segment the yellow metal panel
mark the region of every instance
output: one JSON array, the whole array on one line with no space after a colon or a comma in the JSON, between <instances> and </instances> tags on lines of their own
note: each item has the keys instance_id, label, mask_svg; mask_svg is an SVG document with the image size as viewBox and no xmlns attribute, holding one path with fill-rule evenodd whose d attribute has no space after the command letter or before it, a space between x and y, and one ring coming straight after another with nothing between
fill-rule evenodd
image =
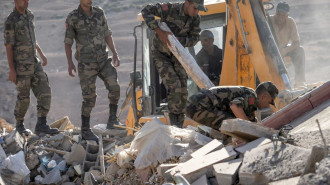
<instances>
[{"instance_id":1,"label":"yellow metal panel","mask_svg":"<svg viewBox=\"0 0 330 185\"><path fill-rule=\"evenodd\" d=\"M228 18L227 30L225 47L224 52L225 50L224 57L220 81L220 85L222 86L227 85L237 85L237 38L237 34L233 17L232 18L231 13Z\"/></svg>"},{"instance_id":2,"label":"yellow metal panel","mask_svg":"<svg viewBox=\"0 0 330 185\"><path fill-rule=\"evenodd\" d=\"M125 123L127 127L134 128L135 126L135 121L136 123L134 116L134 112L132 106L131 107L130 105L128 114L126 120L126 122ZM142 98L142 90L139 91L137 91L136 94L137 109L140 110L142 110L141 104L139 103L138 103L141 96ZM127 135L133 135L133 131L129 129L126 130L128 131Z\"/></svg>"},{"instance_id":3,"label":"yellow metal panel","mask_svg":"<svg viewBox=\"0 0 330 185\"><path fill-rule=\"evenodd\" d=\"M261 82L264 81L271 81L276 84L279 90L285 89L285 86L281 77L277 73L275 67L265 53L263 49L262 44L260 40L259 35L251 8L250 1L245 0L243 4L240 0L239 6L240 12L242 19L243 26L246 33L246 38L250 48L251 53L249 55L254 68ZM237 0L230 0L228 6L229 10L235 21L235 25L236 25L239 37L243 40L243 32L241 28L238 13L236 8L236 4Z\"/></svg>"}]
</instances>

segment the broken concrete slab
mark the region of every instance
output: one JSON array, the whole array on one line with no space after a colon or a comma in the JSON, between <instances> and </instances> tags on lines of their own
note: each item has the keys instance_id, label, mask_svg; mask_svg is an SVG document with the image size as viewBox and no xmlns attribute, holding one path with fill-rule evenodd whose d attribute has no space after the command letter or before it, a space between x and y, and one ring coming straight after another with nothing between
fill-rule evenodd
<instances>
[{"instance_id":1,"label":"broken concrete slab","mask_svg":"<svg viewBox=\"0 0 330 185\"><path fill-rule=\"evenodd\" d=\"M104 136L108 135L111 136L116 136L125 137L127 134L127 130L111 129L106 129L106 124L97 124L99 125L95 125L92 129L93 133L97 135L102 134Z\"/></svg>"},{"instance_id":2,"label":"broken concrete slab","mask_svg":"<svg viewBox=\"0 0 330 185\"><path fill-rule=\"evenodd\" d=\"M245 153L243 162L241 167L239 171L239 177L241 185L253 185L264 184L275 181L288 178L295 176L301 175L305 166L306 161L312 151L310 150L298 147L288 144L283 144L279 143L270 143L251 150Z\"/></svg>"},{"instance_id":3,"label":"broken concrete slab","mask_svg":"<svg viewBox=\"0 0 330 185\"><path fill-rule=\"evenodd\" d=\"M270 141L272 140L262 137L260 138L259 138L244 145L236 148L234 150L242 154L243 154L247 151L249 151L260 146L267 144L273 141Z\"/></svg>"},{"instance_id":4,"label":"broken concrete slab","mask_svg":"<svg viewBox=\"0 0 330 185\"><path fill-rule=\"evenodd\" d=\"M300 176L291 178L287 179L284 179L282 180L269 183L269 185L297 185L300 178Z\"/></svg>"},{"instance_id":5,"label":"broken concrete slab","mask_svg":"<svg viewBox=\"0 0 330 185\"><path fill-rule=\"evenodd\" d=\"M323 146L313 146L311 153L311 154L308 159L306 163L305 168L303 172L303 174L311 173L315 173L316 165L316 163L320 162L323 159L328 156L328 149Z\"/></svg>"},{"instance_id":6,"label":"broken concrete slab","mask_svg":"<svg viewBox=\"0 0 330 185\"><path fill-rule=\"evenodd\" d=\"M202 175L201 177L191 184L192 185L207 185L208 184L208 180L206 175Z\"/></svg>"},{"instance_id":7,"label":"broken concrete slab","mask_svg":"<svg viewBox=\"0 0 330 185\"><path fill-rule=\"evenodd\" d=\"M219 162L226 161L230 160L235 158L237 154L233 149L232 146L228 146L223 148L222 149L208 154L201 158L193 158L184 163L180 163L177 167L172 168L165 172L166 174L170 173L172 177L173 176L177 173L179 173L185 177L190 183L193 182L198 179L201 175L206 174L209 178L209 176L213 176L213 169L212 165Z\"/></svg>"},{"instance_id":8,"label":"broken concrete slab","mask_svg":"<svg viewBox=\"0 0 330 185\"><path fill-rule=\"evenodd\" d=\"M216 150L220 150L224 145L221 143L223 142L221 142L216 139L214 139L214 140L205 145L196 151L191 154L192 157L194 158L198 158L202 157L207 154L211 152Z\"/></svg>"},{"instance_id":9,"label":"broken concrete slab","mask_svg":"<svg viewBox=\"0 0 330 185\"><path fill-rule=\"evenodd\" d=\"M319 165L316 168L316 173L310 173L305 175L300 178L298 184L300 185L304 185L306 184L311 185L330 184L330 157L327 157L320 161Z\"/></svg>"},{"instance_id":10,"label":"broken concrete slab","mask_svg":"<svg viewBox=\"0 0 330 185\"><path fill-rule=\"evenodd\" d=\"M225 141L229 136L226 135L210 127L203 125L198 125L198 132L199 132L207 136L208 137L215 139L222 140L220 141Z\"/></svg>"},{"instance_id":11,"label":"broken concrete slab","mask_svg":"<svg viewBox=\"0 0 330 185\"><path fill-rule=\"evenodd\" d=\"M231 119L227 120L224 120L219 130L223 133L239 139L245 141L249 142L259 138L261 137L270 138L275 134L278 134L278 131L275 130L246 120L238 119Z\"/></svg>"},{"instance_id":12,"label":"broken concrete slab","mask_svg":"<svg viewBox=\"0 0 330 185\"><path fill-rule=\"evenodd\" d=\"M294 134L293 135L294 141L294 145L305 148L310 149L312 149L313 146L318 145L324 145L324 144L323 140L319 131L312 131L310 132L305 132ZM322 128L323 135L325 136L324 138L326 142L326 143L330 143L330 137L327 136L330 136L330 130L323 130ZM315 127L315 124L314 125Z\"/></svg>"},{"instance_id":13,"label":"broken concrete slab","mask_svg":"<svg viewBox=\"0 0 330 185\"><path fill-rule=\"evenodd\" d=\"M84 160L85 154L86 152L83 146L79 144L75 144L77 143L73 144L72 149L71 147L71 152L64 155L63 158L65 159L66 163L71 165L72 164L75 162L79 164L81 164Z\"/></svg>"},{"instance_id":14,"label":"broken concrete slab","mask_svg":"<svg viewBox=\"0 0 330 185\"><path fill-rule=\"evenodd\" d=\"M216 177L218 184L225 185L230 185L235 184L235 183L238 178L238 171L241 164L243 160L243 158L239 158L231 161L220 163L213 165L214 171L214 176Z\"/></svg>"},{"instance_id":15,"label":"broken concrete slab","mask_svg":"<svg viewBox=\"0 0 330 185\"><path fill-rule=\"evenodd\" d=\"M58 183L62 180L60 170L56 168L55 168L51 170L48 175L43 178L42 183L43 184L56 184Z\"/></svg>"},{"instance_id":16,"label":"broken concrete slab","mask_svg":"<svg viewBox=\"0 0 330 185\"><path fill-rule=\"evenodd\" d=\"M25 139L16 131L14 132L9 133L11 134L6 135L4 139L6 146L4 149L7 154L15 154L20 151L23 150L24 146Z\"/></svg>"}]
</instances>

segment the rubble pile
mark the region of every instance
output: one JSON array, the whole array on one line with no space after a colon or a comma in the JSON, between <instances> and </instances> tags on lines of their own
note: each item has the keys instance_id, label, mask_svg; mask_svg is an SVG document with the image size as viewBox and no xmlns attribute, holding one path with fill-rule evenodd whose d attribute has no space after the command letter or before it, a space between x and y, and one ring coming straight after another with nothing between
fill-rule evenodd
<instances>
[{"instance_id":1,"label":"rubble pile","mask_svg":"<svg viewBox=\"0 0 330 185\"><path fill-rule=\"evenodd\" d=\"M323 144L321 139L304 147L302 141L307 140L308 135L298 134L291 138L279 131L267 128L263 126L239 119L227 120L223 122L220 132L205 126L194 127L190 126L184 129L166 125L156 118L152 121L148 122L133 136L127 136L127 130L107 130L105 123L94 126L93 130L100 138L99 143L81 140L79 128L74 128L67 116L51 125L60 129L61 133L56 135L39 137L34 135L24 137L18 134L11 126L3 120L0 124L2 129L0 151L0 184L91 184L181 184L201 185L208 184L214 185L239 184L247 185L264 184L330 184L330 157L328 157L328 148ZM329 133L326 129L323 133ZM315 138L315 134L309 137ZM240 138L238 140L230 137Z\"/></svg>"}]
</instances>

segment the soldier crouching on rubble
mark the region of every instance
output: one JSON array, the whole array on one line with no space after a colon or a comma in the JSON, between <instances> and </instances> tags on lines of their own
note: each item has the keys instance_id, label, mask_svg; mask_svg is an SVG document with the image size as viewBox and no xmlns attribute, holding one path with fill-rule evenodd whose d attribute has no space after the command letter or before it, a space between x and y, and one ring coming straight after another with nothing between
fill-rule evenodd
<instances>
[{"instance_id":1,"label":"soldier crouching on rubble","mask_svg":"<svg viewBox=\"0 0 330 185\"><path fill-rule=\"evenodd\" d=\"M263 82L258 85L255 92L252 88L241 86L219 86L213 87L208 90L207 89L203 89L199 92L189 98L186 109L187 116L196 121L200 123L213 128L217 130L219 129L223 120L236 118L240 118L246 120L252 121L256 121L254 112L258 109L268 108L270 104L275 105L274 100L278 94L278 90L276 86L271 82Z\"/></svg>"},{"instance_id":2,"label":"soldier crouching on rubble","mask_svg":"<svg viewBox=\"0 0 330 185\"><path fill-rule=\"evenodd\" d=\"M165 22L178 40L184 47L190 47L195 45L199 41L200 23L200 17L198 14L200 10L205 11L204 0L186 0L182 3L158 3L155 5L147 5L141 12L144 19L149 28L155 31L157 35L153 40L152 54L156 68L161 77L163 83L167 90L168 102L169 116L171 124L182 128L184 119L184 109L186 104L188 92L187 91L187 75L185 70L180 63L167 47L169 45L168 36L171 33L163 31L159 28L158 23L154 16L160 17L160 21Z\"/></svg>"},{"instance_id":3,"label":"soldier crouching on rubble","mask_svg":"<svg viewBox=\"0 0 330 185\"><path fill-rule=\"evenodd\" d=\"M106 88L109 92L108 97L110 101L109 108L110 109L109 118L107 124L107 129L113 129L115 125L119 125L119 123L116 114L117 114L118 102L120 95L120 87L117 78L117 72L115 68L119 66L120 62L112 36L112 33L108 26L104 11L98 7L92 6L92 0L80 0L80 4L77 9L73 10L68 16L66 20L65 48L68 64L68 71L70 76L74 77L72 71L76 72L76 68L72 60L72 46L75 38L76 44L76 50L75 57L78 62L78 74L79 76L83 99L81 113L82 124L81 129L82 138L86 140L91 140L98 141L98 137L90 130L90 116L92 109L95 105L96 97L96 78L99 77L103 80ZM107 44L113 54L112 59L108 57Z\"/></svg>"},{"instance_id":4,"label":"soldier crouching on rubble","mask_svg":"<svg viewBox=\"0 0 330 185\"><path fill-rule=\"evenodd\" d=\"M47 65L47 60L36 40L34 29L34 15L28 8L29 0L14 0L15 7L6 19L4 27L4 42L6 49L9 68L9 80L16 84L17 94L17 99L14 113L16 121L16 130L21 134L28 135L29 133L24 126L24 117L28 109L30 101L30 91L31 89L37 99L37 110L38 120L35 128L35 132L37 135L46 134L58 134L58 129L52 129L46 124L47 122L46 118L50 108L51 100L51 89L49 85L48 78L42 67ZM42 60L42 65L37 56L37 51Z\"/></svg>"}]
</instances>

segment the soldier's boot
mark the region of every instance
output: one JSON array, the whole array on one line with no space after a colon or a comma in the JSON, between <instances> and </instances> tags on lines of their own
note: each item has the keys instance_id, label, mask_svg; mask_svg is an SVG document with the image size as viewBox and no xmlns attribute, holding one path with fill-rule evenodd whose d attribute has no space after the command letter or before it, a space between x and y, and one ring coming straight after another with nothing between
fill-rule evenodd
<instances>
[{"instance_id":1,"label":"soldier's boot","mask_svg":"<svg viewBox=\"0 0 330 185\"><path fill-rule=\"evenodd\" d=\"M174 125L178 127L179 128L183 128L184 114L177 114L169 113L169 117L170 119L171 125Z\"/></svg>"},{"instance_id":2,"label":"soldier's boot","mask_svg":"<svg viewBox=\"0 0 330 185\"><path fill-rule=\"evenodd\" d=\"M98 138L92 131L90 127L90 117L86 117L82 115L81 117L82 121L81 130L82 139L85 140L90 140L98 142Z\"/></svg>"},{"instance_id":3,"label":"soldier's boot","mask_svg":"<svg viewBox=\"0 0 330 185\"><path fill-rule=\"evenodd\" d=\"M30 132L26 129L24 125L23 120L19 120L21 121L17 121L16 124L16 131L19 132L20 135L25 135L26 136L30 135Z\"/></svg>"},{"instance_id":4,"label":"soldier's boot","mask_svg":"<svg viewBox=\"0 0 330 185\"><path fill-rule=\"evenodd\" d=\"M57 128L51 128L46 124L47 122L46 117L38 117L37 123L35 129L35 134L39 136L39 135L52 134L58 134L59 132Z\"/></svg>"},{"instance_id":5,"label":"soldier's boot","mask_svg":"<svg viewBox=\"0 0 330 185\"><path fill-rule=\"evenodd\" d=\"M118 129L120 130L124 128L119 128L114 126L114 125L123 126L125 125L123 125L119 122L116 113L117 115L117 111L118 105L112 104L110 104L109 107L109 118L107 123L107 127L105 128L110 129Z\"/></svg>"}]
</instances>

